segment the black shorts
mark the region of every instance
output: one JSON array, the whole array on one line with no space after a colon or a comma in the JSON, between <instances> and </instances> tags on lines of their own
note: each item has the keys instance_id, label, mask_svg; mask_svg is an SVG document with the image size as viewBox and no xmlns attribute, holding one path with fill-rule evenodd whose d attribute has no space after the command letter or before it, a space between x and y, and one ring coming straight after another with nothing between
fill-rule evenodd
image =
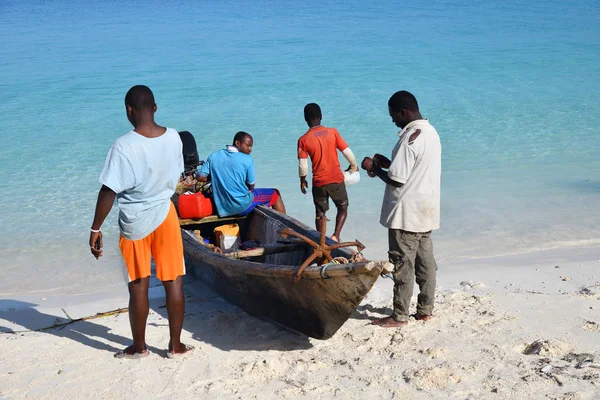
<instances>
[{"instance_id":1,"label":"black shorts","mask_svg":"<svg viewBox=\"0 0 600 400\"><path fill-rule=\"evenodd\" d=\"M315 203L316 212L324 214L329 208L329 198L332 199L337 208L348 206L348 198L346 188L344 182L336 183L319 186L313 186L312 190L314 205Z\"/></svg>"}]
</instances>

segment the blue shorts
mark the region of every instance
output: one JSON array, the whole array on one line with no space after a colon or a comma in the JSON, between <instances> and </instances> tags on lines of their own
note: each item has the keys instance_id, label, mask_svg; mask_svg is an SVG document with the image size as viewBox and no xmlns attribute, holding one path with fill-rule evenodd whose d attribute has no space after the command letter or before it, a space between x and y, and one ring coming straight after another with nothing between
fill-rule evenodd
<instances>
[{"instance_id":1,"label":"blue shorts","mask_svg":"<svg viewBox=\"0 0 600 400\"><path fill-rule=\"evenodd\" d=\"M266 205L272 207L275 203L280 197L279 190L272 188L256 188L251 191L254 195L253 201L249 207L244 211L237 215L243 216L248 214L258 205Z\"/></svg>"}]
</instances>

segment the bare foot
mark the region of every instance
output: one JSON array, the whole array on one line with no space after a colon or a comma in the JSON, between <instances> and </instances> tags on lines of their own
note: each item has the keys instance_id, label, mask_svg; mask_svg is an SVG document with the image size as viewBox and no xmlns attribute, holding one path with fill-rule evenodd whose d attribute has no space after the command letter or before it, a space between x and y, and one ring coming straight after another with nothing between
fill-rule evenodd
<instances>
[{"instance_id":1,"label":"bare foot","mask_svg":"<svg viewBox=\"0 0 600 400\"><path fill-rule=\"evenodd\" d=\"M338 242L339 242L339 238L337 236L333 235L330 237L333 241Z\"/></svg>"},{"instance_id":2,"label":"bare foot","mask_svg":"<svg viewBox=\"0 0 600 400\"><path fill-rule=\"evenodd\" d=\"M420 320L425 322L431 320L432 316L424 314L415 314L414 317L416 320Z\"/></svg>"},{"instance_id":3,"label":"bare foot","mask_svg":"<svg viewBox=\"0 0 600 400\"><path fill-rule=\"evenodd\" d=\"M168 358L175 358L194 350L194 346L183 344L185 343L180 343L179 347L176 349L172 349L170 345L167 355Z\"/></svg>"},{"instance_id":4,"label":"bare foot","mask_svg":"<svg viewBox=\"0 0 600 400\"><path fill-rule=\"evenodd\" d=\"M372 321L372 325L375 325L380 326L385 328L389 328L400 327L408 325L408 321L398 321L394 319L392 318L394 317L385 317L387 318L376 319Z\"/></svg>"},{"instance_id":5,"label":"bare foot","mask_svg":"<svg viewBox=\"0 0 600 400\"><path fill-rule=\"evenodd\" d=\"M115 359L116 358L120 358L137 359L145 357L149 355L149 350L145 349L141 352L136 352L133 344L125 349L121 350L114 354Z\"/></svg>"}]
</instances>

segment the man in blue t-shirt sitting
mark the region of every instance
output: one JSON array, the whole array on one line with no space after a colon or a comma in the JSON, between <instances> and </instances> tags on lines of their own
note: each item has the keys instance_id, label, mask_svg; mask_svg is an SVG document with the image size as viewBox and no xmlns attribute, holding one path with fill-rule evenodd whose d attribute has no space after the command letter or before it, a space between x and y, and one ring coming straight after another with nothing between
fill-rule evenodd
<instances>
[{"instance_id":1,"label":"man in blue t-shirt sitting","mask_svg":"<svg viewBox=\"0 0 600 400\"><path fill-rule=\"evenodd\" d=\"M202 182L208 181L209 175L212 185L214 202L219 216L223 217L237 215L245 215L249 213L258 205L267 205L282 213L287 213L278 189L254 189L255 183L255 176L253 160L250 155L253 145L253 137L245 132L239 132L234 136L233 145L229 145L224 149L212 153L201 167L197 179Z\"/></svg>"}]
</instances>

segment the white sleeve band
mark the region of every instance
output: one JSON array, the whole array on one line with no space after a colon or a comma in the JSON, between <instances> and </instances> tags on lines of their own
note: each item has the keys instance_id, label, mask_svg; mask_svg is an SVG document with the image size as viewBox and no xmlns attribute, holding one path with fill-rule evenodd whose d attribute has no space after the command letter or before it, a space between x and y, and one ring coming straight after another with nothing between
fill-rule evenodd
<instances>
[{"instance_id":1,"label":"white sleeve band","mask_svg":"<svg viewBox=\"0 0 600 400\"><path fill-rule=\"evenodd\" d=\"M300 177L307 176L308 172L308 159L306 158L300 158L298 159L299 175Z\"/></svg>"},{"instance_id":2,"label":"white sleeve band","mask_svg":"<svg viewBox=\"0 0 600 400\"><path fill-rule=\"evenodd\" d=\"M353 167L357 167L356 160L354 155L352 151L348 146L342 153L346 159L350 164Z\"/></svg>"}]
</instances>

